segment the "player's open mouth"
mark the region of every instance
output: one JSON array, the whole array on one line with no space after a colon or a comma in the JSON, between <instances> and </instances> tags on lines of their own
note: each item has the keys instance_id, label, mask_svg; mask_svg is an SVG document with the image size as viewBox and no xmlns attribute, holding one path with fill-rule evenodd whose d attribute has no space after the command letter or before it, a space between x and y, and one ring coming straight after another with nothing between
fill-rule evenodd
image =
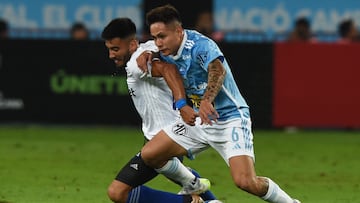
<instances>
[{"instance_id":1,"label":"player's open mouth","mask_svg":"<svg viewBox=\"0 0 360 203\"><path fill-rule=\"evenodd\" d=\"M123 66L124 65L123 60L114 60L115 65L119 67Z\"/></svg>"}]
</instances>

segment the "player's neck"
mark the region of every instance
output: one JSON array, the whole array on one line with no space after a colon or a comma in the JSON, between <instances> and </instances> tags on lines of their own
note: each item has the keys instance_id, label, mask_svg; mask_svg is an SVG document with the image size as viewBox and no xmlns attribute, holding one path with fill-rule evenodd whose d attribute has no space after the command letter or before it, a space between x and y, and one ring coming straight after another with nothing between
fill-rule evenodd
<instances>
[{"instance_id":1,"label":"player's neck","mask_svg":"<svg viewBox=\"0 0 360 203\"><path fill-rule=\"evenodd\" d=\"M180 53L178 53L182 46L185 35L185 30L183 30L180 36L178 46L176 50L176 51L171 55L176 56Z\"/></svg>"}]
</instances>

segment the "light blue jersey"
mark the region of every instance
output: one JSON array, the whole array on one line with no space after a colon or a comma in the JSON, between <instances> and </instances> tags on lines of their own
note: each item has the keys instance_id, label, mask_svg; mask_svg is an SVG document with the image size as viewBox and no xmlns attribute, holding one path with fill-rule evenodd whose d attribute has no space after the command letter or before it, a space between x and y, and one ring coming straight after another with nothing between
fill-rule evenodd
<instances>
[{"instance_id":1,"label":"light blue jersey","mask_svg":"<svg viewBox=\"0 0 360 203\"><path fill-rule=\"evenodd\" d=\"M195 111L198 111L201 100L206 90L208 78L208 64L217 58L221 60L226 70L226 75L223 86L214 101L214 106L219 114L219 121L225 121L234 118L239 118L240 116L239 108L248 108L247 104L240 92L233 77L231 70L221 51L215 42L194 30L185 30L184 34L184 38L176 56L162 56L163 59L168 62L177 65L180 73L184 80L184 84L187 96L192 102Z\"/></svg>"}]
</instances>

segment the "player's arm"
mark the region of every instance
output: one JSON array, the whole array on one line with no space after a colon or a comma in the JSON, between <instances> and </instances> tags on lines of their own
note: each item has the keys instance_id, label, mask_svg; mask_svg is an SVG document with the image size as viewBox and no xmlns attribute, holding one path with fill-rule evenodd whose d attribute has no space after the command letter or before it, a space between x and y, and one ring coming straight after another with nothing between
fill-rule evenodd
<instances>
[{"instance_id":1,"label":"player's arm","mask_svg":"<svg viewBox=\"0 0 360 203\"><path fill-rule=\"evenodd\" d=\"M180 113L184 121L189 125L193 125L195 124L195 120L198 115L197 114L191 107L187 105L186 100L186 96L182 78L181 77L176 66L174 64L170 64L162 61L157 61L157 60L152 62L151 75L154 77L163 77L171 90L174 97L175 103L175 107L180 110Z\"/></svg>"},{"instance_id":2,"label":"player's arm","mask_svg":"<svg viewBox=\"0 0 360 203\"><path fill-rule=\"evenodd\" d=\"M144 51L138 56L136 60L139 68L140 68L142 72L147 73L148 71L148 64L152 62L155 58L157 60L160 58L158 57L159 53L158 52L146 51Z\"/></svg>"},{"instance_id":3,"label":"player's arm","mask_svg":"<svg viewBox=\"0 0 360 203\"><path fill-rule=\"evenodd\" d=\"M175 101L186 97L182 79L175 65L171 64L161 61L154 61L152 62L151 75L153 77L163 77L167 83L173 94Z\"/></svg>"},{"instance_id":4,"label":"player's arm","mask_svg":"<svg viewBox=\"0 0 360 203\"><path fill-rule=\"evenodd\" d=\"M219 116L217 112L212 104L215 98L218 94L220 90L221 89L225 78L226 72L224 67L222 63L219 59L216 59L209 63L208 68L208 82L206 90L201 101L199 111L199 115L202 121L202 123L210 124L211 125L212 124L211 120L217 121L217 119Z\"/></svg>"}]
</instances>

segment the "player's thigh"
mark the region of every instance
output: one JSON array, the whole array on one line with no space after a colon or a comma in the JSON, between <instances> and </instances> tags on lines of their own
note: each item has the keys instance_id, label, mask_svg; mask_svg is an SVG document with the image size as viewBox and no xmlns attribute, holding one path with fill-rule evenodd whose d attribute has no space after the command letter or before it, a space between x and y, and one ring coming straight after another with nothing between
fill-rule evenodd
<instances>
[{"instance_id":1,"label":"player's thigh","mask_svg":"<svg viewBox=\"0 0 360 203\"><path fill-rule=\"evenodd\" d=\"M144 145L141 151L141 156L145 159L143 160L154 159L162 159L167 160L171 158L172 157L186 155L186 150L180 145L168 136L165 131L162 130L148 142Z\"/></svg>"},{"instance_id":2,"label":"player's thigh","mask_svg":"<svg viewBox=\"0 0 360 203\"><path fill-rule=\"evenodd\" d=\"M182 152L181 156L182 155L186 155L189 159L194 159L196 154L201 153L199 152L203 151L209 147L207 136L204 130L201 125L190 126L185 123L181 118L180 120L179 120L173 124L168 126L163 129L166 133L169 138L173 140L173 142L177 143L177 145L181 146Z\"/></svg>"},{"instance_id":3,"label":"player's thigh","mask_svg":"<svg viewBox=\"0 0 360 203\"><path fill-rule=\"evenodd\" d=\"M250 157L254 160L253 140L253 136L251 132L251 128L244 120L240 119L228 123L222 124L218 124L217 128L209 128L206 130L208 134L209 138L209 142L212 147L221 155L229 166L229 159L236 156L240 156L245 155Z\"/></svg>"}]
</instances>

